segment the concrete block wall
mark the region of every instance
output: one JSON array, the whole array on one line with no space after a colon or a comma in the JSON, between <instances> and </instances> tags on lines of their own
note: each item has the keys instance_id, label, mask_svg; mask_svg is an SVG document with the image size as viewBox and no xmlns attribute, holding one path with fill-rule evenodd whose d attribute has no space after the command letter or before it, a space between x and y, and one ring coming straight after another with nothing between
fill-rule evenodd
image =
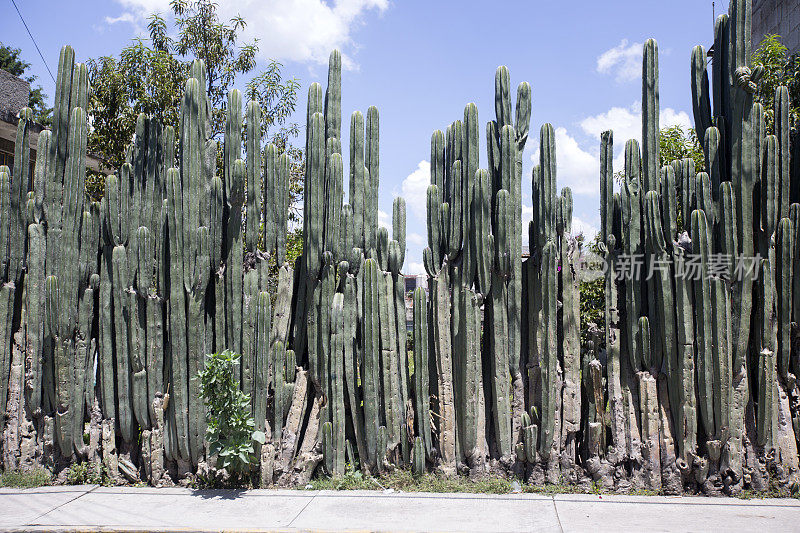
<instances>
[{"instance_id":1,"label":"concrete block wall","mask_svg":"<svg viewBox=\"0 0 800 533\"><path fill-rule=\"evenodd\" d=\"M24 107L28 105L30 90L30 86L28 82L13 75L4 70L0 69L0 113L14 116Z\"/></svg>"},{"instance_id":2,"label":"concrete block wall","mask_svg":"<svg viewBox=\"0 0 800 533\"><path fill-rule=\"evenodd\" d=\"M777 34L781 36L781 40L789 49L791 53L800 52L800 0L753 0L752 17L752 39L753 47L756 48L766 34Z\"/></svg>"}]
</instances>

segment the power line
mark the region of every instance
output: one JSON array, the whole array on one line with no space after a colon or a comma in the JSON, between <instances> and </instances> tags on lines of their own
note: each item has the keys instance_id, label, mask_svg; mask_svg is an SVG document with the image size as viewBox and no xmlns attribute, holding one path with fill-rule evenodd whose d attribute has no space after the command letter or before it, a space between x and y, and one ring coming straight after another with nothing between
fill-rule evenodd
<instances>
[{"instance_id":1,"label":"power line","mask_svg":"<svg viewBox=\"0 0 800 533\"><path fill-rule=\"evenodd\" d=\"M21 13L15 1L16 0L11 0L11 2L14 6L24 26L43 62L54 83L56 83L55 78L40 49L30 30Z\"/></svg>"}]
</instances>

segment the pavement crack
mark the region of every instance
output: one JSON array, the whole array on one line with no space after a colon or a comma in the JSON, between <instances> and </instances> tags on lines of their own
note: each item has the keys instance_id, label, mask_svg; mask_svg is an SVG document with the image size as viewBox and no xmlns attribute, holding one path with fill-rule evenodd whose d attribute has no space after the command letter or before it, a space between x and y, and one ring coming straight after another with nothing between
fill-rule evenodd
<instances>
[{"instance_id":1,"label":"pavement crack","mask_svg":"<svg viewBox=\"0 0 800 533\"><path fill-rule=\"evenodd\" d=\"M554 496L551 496L553 504L554 510L558 524L559 530L563 533L564 530L562 525L560 519L557 507L556 501Z\"/></svg>"},{"instance_id":2,"label":"pavement crack","mask_svg":"<svg viewBox=\"0 0 800 533\"><path fill-rule=\"evenodd\" d=\"M316 498L318 494L318 492L316 492L311 498L298 512L286 526L286 528L290 528L294 522L306 509Z\"/></svg>"},{"instance_id":3,"label":"pavement crack","mask_svg":"<svg viewBox=\"0 0 800 533\"><path fill-rule=\"evenodd\" d=\"M28 526L34 525L38 524L36 523L45 516L61 508L94 491L100 487L100 485L95 485L92 489L85 491L81 492L76 496L65 502L43 513L27 523Z\"/></svg>"}]
</instances>

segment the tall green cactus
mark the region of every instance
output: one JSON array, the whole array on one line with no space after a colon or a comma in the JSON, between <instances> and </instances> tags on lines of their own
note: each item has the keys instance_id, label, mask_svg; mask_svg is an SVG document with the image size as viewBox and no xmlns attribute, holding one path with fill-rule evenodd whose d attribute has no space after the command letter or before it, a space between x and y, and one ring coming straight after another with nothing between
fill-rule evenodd
<instances>
[{"instance_id":1,"label":"tall green cactus","mask_svg":"<svg viewBox=\"0 0 800 533\"><path fill-rule=\"evenodd\" d=\"M705 214L702 210L694 210L691 217L693 252L700 257L702 275L694 283L694 299L698 318L696 322L697 354L697 370L698 398L700 417L707 435L714 435L716 431L714 418L713 359L712 351L713 341L713 295L710 280L707 276L709 256L711 252L711 246L708 226Z\"/></svg>"},{"instance_id":2,"label":"tall green cactus","mask_svg":"<svg viewBox=\"0 0 800 533\"><path fill-rule=\"evenodd\" d=\"M625 182L622 193L623 223L623 251L629 258L641 258L644 251L641 222L641 201L640 162L639 146L635 140L630 140L626 143L625 152ZM640 350L637 340L638 318L642 316L643 304L643 290L641 282L641 274L636 272L637 265L630 264L630 273L626 275L625 284L626 335L628 351L626 359L629 360L634 371L646 369L650 366L649 358L651 354L645 354Z\"/></svg>"},{"instance_id":3,"label":"tall green cactus","mask_svg":"<svg viewBox=\"0 0 800 533\"><path fill-rule=\"evenodd\" d=\"M246 139L246 182L247 192L246 196L245 237L245 250L250 253L255 252L258 246L261 221L261 209L259 204L262 199L262 176L261 169L262 165L261 154L261 107L257 101L252 100L247 104L246 119L247 134Z\"/></svg>"},{"instance_id":4,"label":"tall green cactus","mask_svg":"<svg viewBox=\"0 0 800 533\"><path fill-rule=\"evenodd\" d=\"M9 375L11 368L11 352L10 341L13 313L13 307L15 288L13 284L4 283L0 289L0 335L0 346L3 350L0 356L0 402L5 406L8 395L9 387ZM3 209L3 213L0 217L0 253L5 267L7 267L10 255L10 244L9 240L10 226L9 214L10 200L10 179L7 166L0 166L0 205ZM0 423L0 429L5 428L5 415Z\"/></svg>"},{"instance_id":5,"label":"tall green cactus","mask_svg":"<svg viewBox=\"0 0 800 533\"><path fill-rule=\"evenodd\" d=\"M512 453L512 437L510 395L508 375L508 309L507 304L508 294L507 281L511 274L511 257L513 250L510 240L513 229L511 200L508 191L501 189L497 196L496 204L497 222L495 229L495 252L491 300L491 347L492 353L490 361L491 367L491 383L494 417L494 433L498 452L502 457Z\"/></svg>"},{"instance_id":6,"label":"tall green cactus","mask_svg":"<svg viewBox=\"0 0 800 533\"><path fill-rule=\"evenodd\" d=\"M362 343L363 365L361 369L363 392L366 456L362 459L371 471L377 467L378 428L380 421L380 404L378 388L380 384L380 336L379 313L380 283L378 266L374 259L367 259L361 268L363 272L363 297L362 310L363 320Z\"/></svg>"},{"instance_id":7,"label":"tall green cactus","mask_svg":"<svg viewBox=\"0 0 800 533\"><path fill-rule=\"evenodd\" d=\"M759 325L757 335L760 350L756 362L756 399L757 403L756 418L756 443L768 449L774 446L775 407L776 381L776 371L777 365L775 347L772 341L774 337L773 332L776 324L774 312L774 288L768 259L763 259L760 263L758 272L760 281L757 285L758 299L759 305L756 306L756 319Z\"/></svg>"},{"instance_id":8,"label":"tall green cactus","mask_svg":"<svg viewBox=\"0 0 800 533\"><path fill-rule=\"evenodd\" d=\"M425 457L431 457L432 444L429 378L429 346L430 340L428 328L428 309L425 290L421 287L416 287L413 296L414 359L415 409L415 417L417 428L417 434L423 448Z\"/></svg>"},{"instance_id":9,"label":"tall green cactus","mask_svg":"<svg viewBox=\"0 0 800 533\"><path fill-rule=\"evenodd\" d=\"M658 46L654 39L648 39L645 43L643 49L642 109L642 181L643 195L652 190L658 190L658 180L660 165L659 90L658 67Z\"/></svg>"},{"instance_id":10,"label":"tall green cactus","mask_svg":"<svg viewBox=\"0 0 800 533\"><path fill-rule=\"evenodd\" d=\"M561 418L562 427L561 440L565 445L568 456L567 465L573 465L577 452L577 434L580 429L581 414L580 313L578 281L578 274L575 265L579 252L578 244L571 235L573 202L571 188L565 187L558 199L559 207L557 214L557 221L559 256L559 298L561 305L559 316L559 349L563 370L562 413ZM520 432L525 424L520 424Z\"/></svg>"},{"instance_id":11,"label":"tall green cactus","mask_svg":"<svg viewBox=\"0 0 800 533\"><path fill-rule=\"evenodd\" d=\"M553 463L556 459L558 454L560 429L557 425L560 406L560 396L558 392L560 388L559 363L557 357L557 287L556 269L557 253L555 241L547 241L542 250L541 277L542 305L542 330L541 395L539 452L544 460Z\"/></svg>"},{"instance_id":12,"label":"tall green cactus","mask_svg":"<svg viewBox=\"0 0 800 533\"><path fill-rule=\"evenodd\" d=\"M364 158L365 171L363 177L364 181L364 222L363 226L364 236L364 249L368 256L372 256L373 252L377 247L378 213L379 169L379 114L376 107L372 106L368 109L365 127L365 134L366 138Z\"/></svg>"},{"instance_id":13,"label":"tall green cactus","mask_svg":"<svg viewBox=\"0 0 800 533\"><path fill-rule=\"evenodd\" d=\"M325 459L326 469L333 474L344 475L345 435L346 422L344 410L344 344L348 338L345 327L344 293L336 293L333 297L331 320L331 339L330 378L331 402L330 413L332 429L330 446L325 451Z\"/></svg>"}]
</instances>

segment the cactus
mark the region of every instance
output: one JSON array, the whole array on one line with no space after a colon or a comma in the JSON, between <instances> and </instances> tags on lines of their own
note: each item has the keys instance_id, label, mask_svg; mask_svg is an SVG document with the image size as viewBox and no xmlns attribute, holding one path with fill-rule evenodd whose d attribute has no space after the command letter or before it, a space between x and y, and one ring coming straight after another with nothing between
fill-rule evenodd
<instances>
[{"instance_id":1,"label":"cactus","mask_svg":"<svg viewBox=\"0 0 800 533\"><path fill-rule=\"evenodd\" d=\"M491 344L492 355L491 360L491 383L494 417L494 431L498 453L503 457L512 453L512 437L510 395L508 375L508 314L507 301L508 297L507 280L511 273L511 256L513 252L509 234L512 230L510 196L506 190L502 189L497 196L496 206L497 220L495 231L495 254L492 285L490 320L492 337Z\"/></svg>"},{"instance_id":2,"label":"cactus","mask_svg":"<svg viewBox=\"0 0 800 533\"><path fill-rule=\"evenodd\" d=\"M350 132L350 140L349 193L348 198L353 211L354 246L369 252L365 247L364 235L365 205L366 193L364 151L364 119L362 114L357 111L351 115Z\"/></svg>"},{"instance_id":3,"label":"cactus","mask_svg":"<svg viewBox=\"0 0 800 533\"><path fill-rule=\"evenodd\" d=\"M561 429L560 424L560 392L562 376L558 358L558 330L557 309L558 287L557 269L558 255L556 240L558 204L556 189L555 135L551 124L546 124L541 127L540 142L540 162L533 172L532 184L533 194L537 199L530 232L537 260L531 267L533 279L528 285L529 299L539 303L529 307L528 316L533 321L529 340L530 350L529 359L535 366L534 378L538 381L531 387L536 391L534 402L539 411L540 422L537 426L539 433L537 440L539 454L548 467L548 476L557 476L557 464L555 460L559 453Z\"/></svg>"},{"instance_id":4,"label":"cactus","mask_svg":"<svg viewBox=\"0 0 800 533\"><path fill-rule=\"evenodd\" d=\"M432 443L429 382L429 350L428 309L424 288L419 287L414 290L413 300L414 356L415 410L415 418L417 426L417 433L424 450L425 457L431 457ZM414 453L418 453L416 443Z\"/></svg>"},{"instance_id":5,"label":"cactus","mask_svg":"<svg viewBox=\"0 0 800 533\"><path fill-rule=\"evenodd\" d=\"M378 201L379 179L379 116L377 108L372 106L368 109L365 127L366 131L365 153L363 163L367 170L363 173L364 185L364 199L363 212L364 220L363 229L364 233L363 248L368 256L372 257L373 251L377 246L376 238L378 227ZM356 179L359 173L355 173Z\"/></svg>"},{"instance_id":6,"label":"cactus","mask_svg":"<svg viewBox=\"0 0 800 533\"><path fill-rule=\"evenodd\" d=\"M692 94L693 110L695 128L698 138L704 138L706 130L710 127L712 122L708 72L706 68L706 51L703 46L698 45L693 49L691 59Z\"/></svg>"},{"instance_id":7,"label":"cactus","mask_svg":"<svg viewBox=\"0 0 800 533\"><path fill-rule=\"evenodd\" d=\"M363 364L360 374L362 378L363 393L366 457L362 457L362 462L371 470L377 467L378 459L376 455L380 412L379 393L377 389L380 383L380 341L379 308L380 288L379 272L375 259L367 259L362 267L363 273L363 323L362 342Z\"/></svg>"},{"instance_id":8,"label":"cactus","mask_svg":"<svg viewBox=\"0 0 800 533\"><path fill-rule=\"evenodd\" d=\"M256 431L264 431L267 419L267 396L269 383L270 351L270 345L269 341L272 315L270 296L268 292L259 292L255 305L256 323L255 328L256 336L255 340L256 352L256 359L254 363L255 375L252 400L253 404L253 415Z\"/></svg>"},{"instance_id":9,"label":"cactus","mask_svg":"<svg viewBox=\"0 0 800 533\"><path fill-rule=\"evenodd\" d=\"M417 436L414 441L412 456L413 454L412 470L415 475L421 475L425 473L426 467L426 455L425 446L421 437Z\"/></svg>"},{"instance_id":10,"label":"cactus","mask_svg":"<svg viewBox=\"0 0 800 533\"><path fill-rule=\"evenodd\" d=\"M554 241L547 241L542 250L541 287L543 300L542 307L542 353L543 359L541 369L541 421L539 443L539 452L545 460L554 460L558 453L558 447L559 443L557 437L560 433L560 429L556 427L559 408L560 375L557 354L557 330L556 313L557 297L556 260L556 247Z\"/></svg>"},{"instance_id":11,"label":"cactus","mask_svg":"<svg viewBox=\"0 0 800 533\"><path fill-rule=\"evenodd\" d=\"M463 378L464 382L462 402L464 406L464 419L460 429L461 447L471 469L480 472L484 459L484 454L481 440L479 419L482 415L479 411L482 385L481 378L482 373L481 368L480 350L481 342L481 308L484 297L470 289L466 289L461 293L462 317L464 325L464 353Z\"/></svg>"},{"instance_id":12,"label":"cactus","mask_svg":"<svg viewBox=\"0 0 800 533\"><path fill-rule=\"evenodd\" d=\"M450 329L451 317L450 306L448 266L445 260L439 274L430 280L429 289L434 296L431 305L431 317L433 328L433 360L436 369L439 413L438 426L438 447L444 469L449 472L455 466L456 454L455 415L452 352Z\"/></svg>"},{"instance_id":13,"label":"cactus","mask_svg":"<svg viewBox=\"0 0 800 533\"><path fill-rule=\"evenodd\" d=\"M791 302L791 291L792 275L791 271L792 251L794 245L791 220L783 217L778 224L775 239L775 249L774 274L776 309L777 335L777 349L775 354L778 374L784 381L788 379L791 348L790 344Z\"/></svg>"},{"instance_id":14,"label":"cactus","mask_svg":"<svg viewBox=\"0 0 800 533\"><path fill-rule=\"evenodd\" d=\"M756 426L757 432L756 440L757 444L768 449L774 446L775 413L776 373L777 364L773 341L773 331L776 324L773 305L774 293L773 281L771 276L769 260L763 259L759 264L758 302L764 302L756 306L756 318L760 328L756 336L760 342L760 350L756 364L757 388L756 392L757 396Z\"/></svg>"},{"instance_id":15,"label":"cactus","mask_svg":"<svg viewBox=\"0 0 800 533\"><path fill-rule=\"evenodd\" d=\"M9 230L10 244L7 279L17 284L21 284L21 276L25 263L25 235L27 228L25 220L30 167L30 130L32 123L32 110L26 107L20 110L15 144L13 172L11 176L10 206L10 226Z\"/></svg>"},{"instance_id":16,"label":"cactus","mask_svg":"<svg viewBox=\"0 0 800 533\"><path fill-rule=\"evenodd\" d=\"M291 401L291 393L287 393L287 382L286 373L289 365L286 366L287 352L282 341L277 339L272 345L270 351L271 364L269 365L272 370L272 388L273 404L272 408L271 427L273 438L276 442L280 440L283 430L284 417L288 408L288 402Z\"/></svg>"},{"instance_id":17,"label":"cactus","mask_svg":"<svg viewBox=\"0 0 800 533\"><path fill-rule=\"evenodd\" d=\"M687 276L678 274L685 271L685 258L687 250L680 244L672 247L675 270L675 296L678 350L676 364L670 385L670 392L677 391L678 401L672 404L676 414L677 442L679 459L683 461L684 469L688 469L690 464L690 456L696 452L697 419L695 390L694 325L693 291L692 282Z\"/></svg>"},{"instance_id":18,"label":"cactus","mask_svg":"<svg viewBox=\"0 0 800 533\"><path fill-rule=\"evenodd\" d=\"M619 194L614 194L613 177L613 132L607 131L601 135L601 252L603 253L606 266L605 280L604 284L605 300L604 316L605 320L605 336L607 355L607 381L612 441L616 447L623 448L626 441L625 430L623 383L621 372L621 344L622 328L620 322L618 288L614 273L616 256L618 252L618 243L615 232L615 207L620 205Z\"/></svg>"},{"instance_id":19,"label":"cactus","mask_svg":"<svg viewBox=\"0 0 800 533\"><path fill-rule=\"evenodd\" d=\"M700 419L701 419L707 435L715 435L714 415L713 362L712 348L713 342L712 308L713 296L710 281L707 276L709 255L711 251L709 232L705 214L702 210L695 210L692 214L691 221L693 250L695 254L700 256L702 276L694 282L694 300L697 307L698 320L696 321L697 355L697 376Z\"/></svg>"},{"instance_id":20,"label":"cactus","mask_svg":"<svg viewBox=\"0 0 800 533\"><path fill-rule=\"evenodd\" d=\"M333 474L344 475L345 434L344 399L344 347L347 337L345 327L344 294L336 293L333 298L331 317L331 327L330 388L331 392L330 401L330 412L331 424L331 432L329 449L325 451L325 459L326 469Z\"/></svg>"},{"instance_id":21,"label":"cactus","mask_svg":"<svg viewBox=\"0 0 800 533\"><path fill-rule=\"evenodd\" d=\"M581 407L580 364L580 317L577 273L574 267L579 251L577 242L571 237L572 209L572 196L570 188L564 188L558 200L557 222L559 253L559 301L562 303L558 328L561 359L563 365L562 418L561 447L568 447L568 463L572 464L576 451L577 442L576 435L580 429Z\"/></svg>"},{"instance_id":22,"label":"cactus","mask_svg":"<svg viewBox=\"0 0 800 533\"><path fill-rule=\"evenodd\" d=\"M660 165L660 160L659 95L658 64L658 46L654 39L649 39L645 43L643 49L642 102L642 181L643 195L652 190L658 190L658 180Z\"/></svg>"},{"instance_id":23,"label":"cactus","mask_svg":"<svg viewBox=\"0 0 800 533\"><path fill-rule=\"evenodd\" d=\"M396 334L396 320L394 290L391 273L380 273L378 279L379 294L378 299L379 304L380 326L382 393L381 403L385 417L388 442L388 447L393 448L400 443L401 429L403 414L401 410L399 370Z\"/></svg>"},{"instance_id":24,"label":"cactus","mask_svg":"<svg viewBox=\"0 0 800 533\"><path fill-rule=\"evenodd\" d=\"M750 67L750 0L735 0L715 25L713 72L707 72L703 46L691 51L691 86L695 126L704 152L705 172L696 174L692 159L660 163L657 44L649 39L643 51L642 141L626 143L624 180L614 193L612 133L601 134L601 255L605 264L605 367L596 333L581 366L577 280L578 244L571 234L571 190L556 194L555 130L542 126L538 161L532 172L533 217L528 229L531 256L522 264L522 159L531 117L531 86L519 84L515 110L507 68L495 72L495 117L486 127L487 165L480 170L477 106L468 103L462 116L431 137L431 183L427 192L428 245L423 254L431 299L419 288L414 293L414 374L408 375L405 320L405 202L394 201L392 233L378 225L379 115L376 107L351 115L348 205L343 205L341 54L330 55L327 90L311 85L307 109L302 259L285 265L290 159L271 144L260 154L261 110L254 101L247 105L246 153L242 155L242 102L238 90L228 94L221 176L215 178L205 67L193 62L181 104L181 127L178 133L141 114L124 164L108 179L101 207L87 204L82 193L88 93L87 72L66 46L59 61L52 132L42 133L33 177L26 174L30 111L21 111L13 173L0 172L0 396L19 396L19 380L8 366L26 348L26 414L64 458L83 456L83 425L95 400L94 367L108 466L117 443L124 472L137 467L158 482L159 431L163 431L163 455L184 473L203 459L205 423L194 376L209 351L230 348L242 354L241 386L252 398L252 416L272 441L262 449L262 480L280 485L307 482L320 460L329 474L343 474L345 459L374 474L407 463L417 475L433 467L449 475L465 468L479 476L486 462L538 481L582 483L584 473L611 489L649 487L671 493L695 485L704 492L735 491L797 480L797 423L792 411L797 359L791 348L797 304L800 210L792 176L788 89L775 92L775 135L766 135L767 112L753 101L763 69ZM739 275L738 266L713 264L721 256L756 259L758 276ZM263 251L276 260L278 288L272 302L269 275ZM695 280L685 275L688 268L700 268Z\"/></svg>"}]
</instances>

